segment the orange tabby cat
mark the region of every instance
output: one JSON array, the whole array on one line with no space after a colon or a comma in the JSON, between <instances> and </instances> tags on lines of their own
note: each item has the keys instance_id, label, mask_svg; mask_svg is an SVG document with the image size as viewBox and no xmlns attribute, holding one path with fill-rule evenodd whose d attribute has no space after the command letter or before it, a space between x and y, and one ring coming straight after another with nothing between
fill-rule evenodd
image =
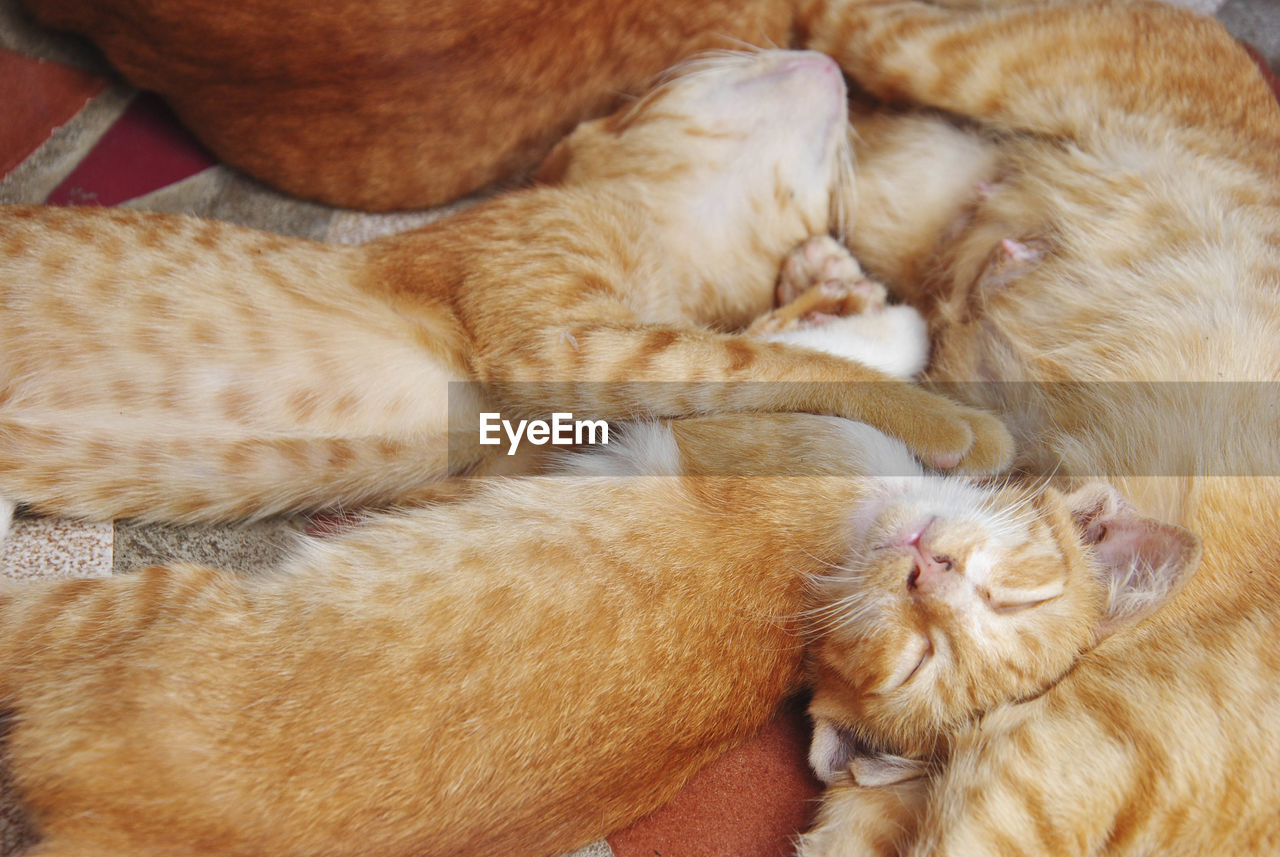
<instances>
[{"instance_id":1,"label":"orange tabby cat","mask_svg":"<svg viewBox=\"0 0 1280 857\"><path fill-rule=\"evenodd\" d=\"M885 480L862 500L862 508L880 508L878 515L854 519L851 557L840 571L820 577L811 657L818 690L811 705L816 727L810 758L813 769L830 786L817 827L801 840L800 854L860 854L889 852L923 802L928 768L945 760L950 738L992 712L1022 711L1020 703L1037 698L1074 668L1078 657L1106 637L1149 616L1181 588L1198 563L1200 544L1190 532L1140 516L1106 484L1094 483L1064 498L1051 489L995 512L920 483L902 487ZM945 484L954 494L975 490L956 479Z\"/></svg>"},{"instance_id":2,"label":"orange tabby cat","mask_svg":"<svg viewBox=\"0 0 1280 857\"><path fill-rule=\"evenodd\" d=\"M13 712L5 742L12 779L41 836L30 857L186 855L554 855L602 836L662 804L692 772L761 726L803 679L801 625L808 585L857 557L867 584L894 598L907 583L897 556L871 559L860 546L867 524L923 504L950 519L999 524L999 535L1055 562L1055 592L1019 583L1019 567L989 568L1017 628L1063 626L1071 633L1042 640L1054 657L1029 669L1061 671L1089 636L1088 617L1102 605L1099 581L1080 557L1096 550L1067 518L1072 499L975 486L957 477L923 476L904 446L863 425L826 417L787 414L718 417L637 426L597 453L572 457L563 475L485 480L459 501L374 517L334 539L308 544L278 573L242 577L203 567L156 568L106 579L0 586L0 708ZM868 669L901 670L896 652L859 654ZM851 581L840 572L830 589L840 593ZM1031 689L1055 675L1025 676Z\"/></svg>"},{"instance_id":3,"label":"orange tabby cat","mask_svg":"<svg viewBox=\"0 0 1280 857\"><path fill-rule=\"evenodd\" d=\"M804 411L864 419L906 440L913 451L935 465L997 470L1011 456L1007 433L993 418L831 355L727 333L770 307L780 259L803 239L832 227L833 193L847 172L845 89L835 64L817 53L731 53L691 64L679 78L623 112L578 130L544 168L558 183L509 194L412 233L357 247L338 247L274 236L214 222L110 210L0 208L0 433L0 497L57 514L182 520L242 517L331 504L394 500L448 473L473 468L490 450L479 445L480 411L533 420L561 411L606 420L725 411Z\"/></svg>"},{"instance_id":4,"label":"orange tabby cat","mask_svg":"<svg viewBox=\"0 0 1280 857\"><path fill-rule=\"evenodd\" d=\"M89 35L118 69L139 87L161 93L198 137L225 162L292 193L338 205L376 210L432 206L533 167L577 122L615 109L627 94L640 94L660 71L698 52L747 44L774 48L800 43L817 0L574 0L552 4L529 0L330 0L321 4L284 0L243 0L233 9L187 0L23 0L40 23Z\"/></svg>"},{"instance_id":5,"label":"orange tabby cat","mask_svg":"<svg viewBox=\"0 0 1280 857\"><path fill-rule=\"evenodd\" d=\"M1162 611L1107 638L1047 691L1018 705L1000 707L950 737L944 763L919 783L884 774L881 789L837 788L802 854L1018 855L1272 855L1280 849L1274 772L1280 768L1280 545L1274 516L1280 505L1280 447L1277 443L1280 315L1280 109L1247 56L1216 23L1157 3L1085 2L964 12L915 1L849 4L836 27L816 26L818 48L835 51L856 82L875 96L961 116L959 125L934 112L881 113L857 119L858 209L848 239L866 270L923 307L936 337L929 378L959 383L954 392L1005 413L1020 444L1020 466L1076 479L1108 473L1139 510L1194 530L1204 542L1201 569Z\"/></svg>"},{"instance_id":6,"label":"orange tabby cat","mask_svg":"<svg viewBox=\"0 0 1280 857\"><path fill-rule=\"evenodd\" d=\"M700 51L748 44L764 47L830 45L847 0L565 0L329 0L321 5L300 0L240 0L234 10L194 0L21 0L40 23L90 36L117 69L138 87L161 93L200 140L225 162L293 194L337 205L375 210L429 207L531 170L560 137L580 121L613 110L624 97L642 92L656 73Z\"/></svg>"}]
</instances>

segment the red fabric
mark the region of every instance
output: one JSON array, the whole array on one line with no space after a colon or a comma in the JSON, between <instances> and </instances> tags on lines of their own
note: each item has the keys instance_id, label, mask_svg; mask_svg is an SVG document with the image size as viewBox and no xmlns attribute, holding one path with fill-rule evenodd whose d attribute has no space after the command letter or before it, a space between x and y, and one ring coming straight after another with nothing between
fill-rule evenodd
<instances>
[{"instance_id":1,"label":"red fabric","mask_svg":"<svg viewBox=\"0 0 1280 857\"><path fill-rule=\"evenodd\" d=\"M176 120L158 97L147 92L136 97L123 114L75 169L50 195L46 202L57 205L83 205L112 206L146 194L187 178L216 164L215 160Z\"/></svg>"},{"instance_id":2,"label":"red fabric","mask_svg":"<svg viewBox=\"0 0 1280 857\"><path fill-rule=\"evenodd\" d=\"M20 164L48 139L54 130L72 119L90 100L104 89L106 84L103 79L60 64L34 59L0 48L0 103L3 107L4 118L0 123L0 177L6 175Z\"/></svg>"},{"instance_id":3,"label":"red fabric","mask_svg":"<svg viewBox=\"0 0 1280 857\"><path fill-rule=\"evenodd\" d=\"M749 741L704 769L666 806L627 829L608 838L615 857L787 857L793 853L794 837L811 824L821 786L809 771L806 759L810 728L801 703L790 703L776 720Z\"/></svg>"}]
</instances>

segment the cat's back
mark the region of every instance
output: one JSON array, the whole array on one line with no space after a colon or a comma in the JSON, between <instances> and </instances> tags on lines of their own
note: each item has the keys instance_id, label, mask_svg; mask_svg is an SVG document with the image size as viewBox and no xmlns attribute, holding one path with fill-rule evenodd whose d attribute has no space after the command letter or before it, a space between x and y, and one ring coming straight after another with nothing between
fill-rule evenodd
<instances>
[{"instance_id":1,"label":"cat's back","mask_svg":"<svg viewBox=\"0 0 1280 857\"><path fill-rule=\"evenodd\" d=\"M110 209L68 209L20 206L0 208L0 315L6 346L0 368L9 407L68 407L57 396L78 394L77 407L98 404L174 414L215 411L218 422L251 421L254 414L283 383L295 387L328 374L327 384L359 370L372 343L379 343L384 360L420 363L419 376L435 358L440 376L448 372L450 338L424 336L422 320L401 317L375 297L355 287L367 262L365 250L286 237L211 220ZM437 329L447 329L447 314L439 310Z\"/></svg>"},{"instance_id":2,"label":"cat's back","mask_svg":"<svg viewBox=\"0 0 1280 857\"><path fill-rule=\"evenodd\" d=\"M464 501L371 519L346 534L316 544L277 574L240 581L207 569L154 569L112 579L51 588L44 599L0 594L0 661L25 665L2 673L5 702L23 713L9 740L13 772L46 833L61 843L115 843L131 853L192 841L230 853L310 854L346 842L354 853L506 853L514 849L552 853L601 834L660 804L692 772L767 720L784 694L797 688L802 670L796 627L807 577L841 555L845 507L856 487L849 479L684 478L672 437L660 429L614 441L631 449L612 476L583 473L488 483ZM90 648L112 666L104 673L42 672L31 665L70 662ZM821 417L783 416L833 443L850 442ZM606 788L609 804L576 811L582 793ZM68 755L58 749L82 735L94 752ZM723 447L723 432L691 441ZM146 717L114 717L117 711L146 711ZM845 462L828 456L835 473Z\"/></svg>"},{"instance_id":3,"label":"cat's back","mask_svg":"<svg viewBox=\"0 0 1280 857\"><path fill-rule=\"evenodd\" d=\"M369 259L366 249L337 247L195 218L110 209L5 207L0 210L0 424L7 441L0 453L0 494L49 513L91 517L146 516L179 520L259 514L332 502L335 483L365 472L355 494L374 497L443 471L442 451L421 449L422 432L447 425L448 383L466 378L461 334L446 307L424 300L408 315L358 286ZM404 444L420 448L416 458Z\"/></svg>"},{"instance_id":4,"label":"cat's back","mask_svg":"<svg viewBox=\"0 0 1280 857\"><path fill-rule=\"evenodd\" d=\"M164 95L187 125L224 161L289 192L328 203L376 210L432 206L532 166L578 120L608 112L623 93L637 94L657 73L697 51L736 46L737 39L763 45L785 45L789 40L793 4L779 0L680 0L657 4L634 0L583 0L551 6L534 2L389 0L312 4L297 0L254 0L238 7L235 16L192 0L100 3L60 0L27 4L40 22L88 35L133 83Z\"/></svg>"}]
</instances>

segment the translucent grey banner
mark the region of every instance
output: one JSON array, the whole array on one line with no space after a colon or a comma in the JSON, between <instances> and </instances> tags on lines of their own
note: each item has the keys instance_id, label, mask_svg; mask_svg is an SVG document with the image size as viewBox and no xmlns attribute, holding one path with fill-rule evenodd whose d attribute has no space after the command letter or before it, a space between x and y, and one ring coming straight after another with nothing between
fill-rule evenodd
<instances>
[{"instance_id":1,"label":"translucent grey banner","mask_svg":"<svg viewBox=\"0 0 1280 857\"><path fill-rule=\"evenodd\" d=\"M801 455L780 455L774 468L758 447L787 441L813 443L813 438L777 436L802 431L804 423L771 421L756 414L795 410L832 415L881 414L892 408L884 385L810 382L782 383L591 383L539 382L497 385L458 383L449 385L450 464L453 474L528 472L522 456L534 461L539 473L555 472L564 455L604 452L641 422L705 415L736 414L735 422L717 419L717 434L726 452L716 457L715 475L801 476L829 472L829 463L809 468ZM1018 443L1016 470L1035 476L1055 474L1083 477L1180 476L1280 477L1280 382L1215 382L930 383L923 387L950 400L986 410L1002 419ZM906 424L931 418L923 412L907 416Z\"/></svg>"}]
</instances>

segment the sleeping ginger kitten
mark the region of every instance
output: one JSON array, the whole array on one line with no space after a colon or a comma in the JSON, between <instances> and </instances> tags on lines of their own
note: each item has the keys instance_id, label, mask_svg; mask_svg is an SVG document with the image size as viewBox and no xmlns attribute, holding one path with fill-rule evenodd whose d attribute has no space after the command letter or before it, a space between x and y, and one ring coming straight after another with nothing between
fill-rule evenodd
<instances>
[{"instance_id":1,"label":"sleeping ginger kitten","mask_svg":"<svg viewBox=\"0 0 1280 857\"><path fill-rule=\"evenodd\" d=\"M359 247L337 247L275 236L214 222L113 210L0 208L0 435L0 497L50 514L176 520L235 518L346 503L391 502L452 472L469 472L483 461L478 414L488 410L514 420L567 412L608 420L731 411L805 411L865 420L902 439L929 464L995 470L1011 457L1008 435L995 419L868 368L793 346L728 333L771 307L779 262L802 240L836 226L832 212L848 170L845 88L835 63L815 53L762 52L706 58L622 113L578 129L543 166L549 184L500 197L421 230Z\"/></svg>"},{"instance_id":2,"label":"sleeping ginger kitten","mask_svg":"<svg viewBox=\"0 0 1280 857\"><path fill-rule=\"evenodd\" d=\"M1004 414L1020 443L1020 467L1074 482L1106 475L1141 513L1187 527L1204 542L1201 568L1165 608L1105 639L1046 692L958 727L926 778L873 791L839 788L801 853L1028 857L1274 855L1280 848L1275 771L1280 770L1280 561L1280 447L1277 443L1280 321L1280 108L1250 59L1215 22L1158 3L1097 0L966 10L919 2L849 3L837 28L818 27L816 47L834 52L858 85L899 108L856 117L857 208L847 239L866 271L924 311L936 341L927 379L951 383L961 397Z\"/></svg>"},{"instance_id":3,"label":"sleeping ginger kitten","mask_svg":"<svg viewBox=\"0 0 1280 857\"><path fill-rule=\"evenodd\" d=\"M852 855L893 853L923 807L928 787L926 776L946 764L951 739L987 717L1033 717L1028 706L1074 669L1079 657L1109 636L1150 616L1183 586L1200 560L1200 543L1190 531L1141 516L1106 483L1093 483L1065 496L1050 488L996 508L956 499L977 489L959 480L900 484L888 479L876 484L853 517L851 556L838 571L818 578L810 654L816 691L810 707L815 726L809 764L829 787L815 828L800 839L800 855Z\"/></svg>"}]
</instances>

